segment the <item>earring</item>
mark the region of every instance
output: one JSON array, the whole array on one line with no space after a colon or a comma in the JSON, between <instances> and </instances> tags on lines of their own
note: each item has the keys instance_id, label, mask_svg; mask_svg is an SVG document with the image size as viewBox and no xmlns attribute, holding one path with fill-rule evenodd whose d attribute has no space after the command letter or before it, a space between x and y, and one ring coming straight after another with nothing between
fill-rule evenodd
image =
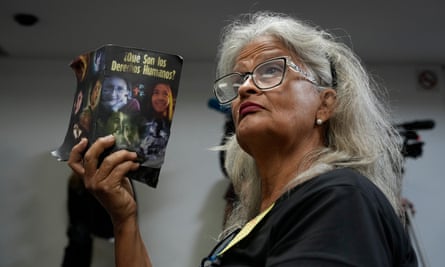
<instances>
[{"instance_id":1,"label":"earring","mask_svg":"<svg viewBox=\"0 0 445 267\"><path fill-rule=\"evenodd\" d=\"M320 125L318 126L322 125L323 122L322 119L317 119L316 121L316 125Z\"/></svg>"}]
</instances>

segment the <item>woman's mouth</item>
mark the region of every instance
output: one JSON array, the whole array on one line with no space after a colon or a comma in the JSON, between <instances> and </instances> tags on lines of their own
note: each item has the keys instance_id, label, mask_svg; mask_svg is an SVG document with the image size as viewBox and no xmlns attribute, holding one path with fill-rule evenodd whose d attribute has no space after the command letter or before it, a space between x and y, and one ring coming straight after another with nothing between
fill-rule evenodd
<instances>
[{"instance_id":1,"label":"woman's mouth","mask_svg":"<svg viewBox=\"0 0 445 267\"><path fill-rule=\"evenodd\" d=\"M242 118L247 115L258 111L264 109L261 105L251 102L245 102L241 104L239 110L239 114L240 118Z\"/></svg>"}]
</instances>

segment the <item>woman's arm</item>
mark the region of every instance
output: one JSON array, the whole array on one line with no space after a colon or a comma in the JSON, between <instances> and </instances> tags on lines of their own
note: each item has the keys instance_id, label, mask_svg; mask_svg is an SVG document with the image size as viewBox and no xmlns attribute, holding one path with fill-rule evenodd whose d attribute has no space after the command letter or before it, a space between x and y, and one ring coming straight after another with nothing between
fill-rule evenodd
<instances>
[{"instance_id":1,"label":"woman's arm","mask_svg":"<svg viewBox=\"0 0 445 267\"><path fill-rule=\"evenodd\" d=\"M98 200L110 215L114 227L115 241L115 256L116 266L135 266L139 267L146 266L152 266L144 243L142 239L137 221L137 207L131 184L126 176L129 171L136 170L140 165L136 163L137 153L121 150L117 151L107 156L100 163L100 157L105 150L112 147L116 141L112 135L98 139L88 150L87 147L88 141L84 138L72 149L68 163L72 170L84 179L85 186Z\"/></svg>"},{"instance_id":2,"label":"woman's arm","mask_svg":"<svg viewBox=\"0 0 445 267\"><path fill-rule=\"evenodd\" d=\"M115 261L117 267L143 266L150 267L152 266L149 256L144 243L140 234L139 228L136 219L132 220L129 220L124 223L118 224L114 224L115 246Z\"/></svg>"}]
</instances>

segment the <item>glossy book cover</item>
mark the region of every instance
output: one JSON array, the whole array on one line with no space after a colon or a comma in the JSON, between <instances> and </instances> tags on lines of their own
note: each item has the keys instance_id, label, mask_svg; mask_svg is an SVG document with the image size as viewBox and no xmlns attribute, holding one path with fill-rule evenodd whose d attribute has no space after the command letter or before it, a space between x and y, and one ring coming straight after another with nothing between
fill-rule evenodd
<instances>
[{"instance_id":1,"label":"glossy book cover","mask_svg":"<svg viewBox=\"0 0 445 267\"><path fill-rule=\"evenodd\" d=\"M160 170L163 164L175 108L175 102L177 97L183 60L181 56L146 50L112 45L106 45L98 49L81 55L70 64L76 76L77 82L68 130L61 146L50 153L59 160L66 161L73 146L79 142L82 137L87 137L91 145L97 138L111 134L116 137L116 144L112 150L125 149L137 152L142 166L136 171L128 174L130 178L147 184L153 187L157 186Z\"/></svg>"}]
</instances>

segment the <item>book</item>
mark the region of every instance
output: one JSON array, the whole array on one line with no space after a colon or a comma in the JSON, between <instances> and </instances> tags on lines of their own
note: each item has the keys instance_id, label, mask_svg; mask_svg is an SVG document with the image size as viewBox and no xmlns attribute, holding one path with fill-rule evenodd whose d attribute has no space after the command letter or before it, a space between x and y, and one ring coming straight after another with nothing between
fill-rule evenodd
<instances>
[{"instance_id":1,"label":"book","mask_svg":"<svg viewBox=\"0 0 445 267\"><path fill-rule=\"evenodd\" d=\"M84 137L88 138L90 146L97 138L111 134L116 137L116 144L103 157L112 152L121 149L125 149L136 152L138 156L138 160L141 164L139 170L128 173L128 177L153 187L157 186L161 168L163 164L174 113L183 61L182 56L148 50L114 45L109 44L92 51L82 54L73 60L70 65L76 75L77 83L68 129L63 142L57 149L50 153L60 161L68 161L72 147Z\"/></svg>"}]
</instances>

